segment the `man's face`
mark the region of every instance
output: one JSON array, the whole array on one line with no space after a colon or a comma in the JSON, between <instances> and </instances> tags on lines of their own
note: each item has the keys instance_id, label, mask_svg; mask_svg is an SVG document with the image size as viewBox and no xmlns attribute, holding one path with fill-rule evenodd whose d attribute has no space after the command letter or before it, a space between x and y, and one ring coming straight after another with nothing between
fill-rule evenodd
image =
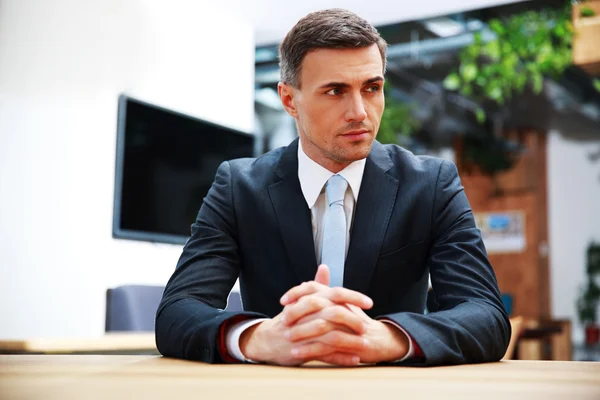
<instances>
[{"instance_id":1,"label":"man's face","mask_svg":"<svg viewBox=\"0 0 600 400\"><path fill-rule=\"evenodd\" d=\"M369 153L378 130L384 108L383 81L383 65L381 55L376 43L369 47L354 49L319 49L309 52L303 59L300 80L300 89L279 83L279 93L285 108L296 120L304 151L313 160L333 172L338 172L353 161L365 158Z\"/></svg>"}]
</instances>

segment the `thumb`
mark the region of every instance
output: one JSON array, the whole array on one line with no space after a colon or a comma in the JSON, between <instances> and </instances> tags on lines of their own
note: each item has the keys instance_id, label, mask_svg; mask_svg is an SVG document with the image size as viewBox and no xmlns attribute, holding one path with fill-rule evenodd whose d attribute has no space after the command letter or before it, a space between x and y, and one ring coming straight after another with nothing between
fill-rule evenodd
<instances>
[{"instance_id":1,"label":"thumb","mask_svg":"<svg viewBox=\"0 0 600 400\"><path fill-rule=\"evenodd\" d=\"M330 274L327 265L323 264L319 265L319 266L314 280L318 283L322 284L326 286L329 286L330 282Z\"/></svg>"}]
</instances>

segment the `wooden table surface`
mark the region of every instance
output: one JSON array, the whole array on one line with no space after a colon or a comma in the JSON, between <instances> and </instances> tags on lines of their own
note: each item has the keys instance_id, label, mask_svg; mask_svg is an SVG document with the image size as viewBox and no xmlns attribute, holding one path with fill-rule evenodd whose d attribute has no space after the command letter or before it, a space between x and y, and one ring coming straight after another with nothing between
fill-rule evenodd
<instances>
[{"instance_id":1,"label":"wooden table surface","mask_svg":"<svg viewBox=\"0 0 600 400\"><path fill-rule=\"evenodd\" d=\"M138 398L146 400L175 398L180 399L329 399L344 400L351 399L370 400L381 399L450 398L473 399L600 399L600 363L548 361L508 361L485 364L430 368L376 367L337 368L321 365L296 368L259 365L213 365L153 356L77 355L1 355L0 360L0 399L127 399Z\"/></svg>"},{"instance_id":2,"label":"wooden table surface","mask_svg":"<svg viewBox=\"0 0 600 400\"><path fill-rule=\"evenodd\" d=\"M132 333L108 333L102 336L89 338L37 338L13 340L0 340L0 354L26 353L41 354L99 353L116 353L159 354L156 348L154 332L146 333L130 332Z\"/></svg>"}]
</instances>

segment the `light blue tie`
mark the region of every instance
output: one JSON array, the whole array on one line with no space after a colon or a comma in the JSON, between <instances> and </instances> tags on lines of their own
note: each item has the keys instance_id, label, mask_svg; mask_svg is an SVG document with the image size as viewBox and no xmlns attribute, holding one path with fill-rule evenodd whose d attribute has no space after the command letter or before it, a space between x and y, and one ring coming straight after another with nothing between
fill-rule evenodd
<instances>
[{"instance_id":1,"label":"light blue tie","mask_svg":"<svg viewBox=\"0 0 600 400\"><path fill-rule=\"evenodd\" d=\"M343 286L344 266L346 242L346 218L344 210L344 197L348 183L341 175L333 175L328 181L326 185L326 192L328 207L324 219L324 226L323 239L321 253L321 262L329 267L330 271L330 287Z\"/></svg>"}]
</instances>

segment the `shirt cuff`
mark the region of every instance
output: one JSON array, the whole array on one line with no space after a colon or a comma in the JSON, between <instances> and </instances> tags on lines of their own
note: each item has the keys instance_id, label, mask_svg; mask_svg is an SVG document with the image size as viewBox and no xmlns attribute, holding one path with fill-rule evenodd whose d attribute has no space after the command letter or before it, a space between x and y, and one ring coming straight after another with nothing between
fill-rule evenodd
<instances>
[{"instance_id":1,"label":"shirt cuff","mask_svg":"<svg viewBox=\"0 0 600 400\"><path fill-rule=\"evenodd\" d=\"M257 363L254 361L246 358L242 352L239 345L240 338L243 332L247 329L267 319L268 318L258 318L254 319L248 319L234 324L229 327L226 334L225 341L226 345L226 349L229 355L236 359L240 361L246 362Z\"/></svg>"},{"instance_id":2,"label":"shirt cuff","mask_svg":"<svg viewBox=\"0 0 600 400\"><path fill-rule=\"evenodd\" d=\"M407 360L415 357L418 353L422 353L419 348L417 352L417 346L412 338L404 328L403 328L394 321L389 319L382 319L379 321L393 325L399 329L405 334L407 338L409 343L409 347L408 351L405 356L400 359L394 361L399 362Z\"/></svg>"}]
</instances>

